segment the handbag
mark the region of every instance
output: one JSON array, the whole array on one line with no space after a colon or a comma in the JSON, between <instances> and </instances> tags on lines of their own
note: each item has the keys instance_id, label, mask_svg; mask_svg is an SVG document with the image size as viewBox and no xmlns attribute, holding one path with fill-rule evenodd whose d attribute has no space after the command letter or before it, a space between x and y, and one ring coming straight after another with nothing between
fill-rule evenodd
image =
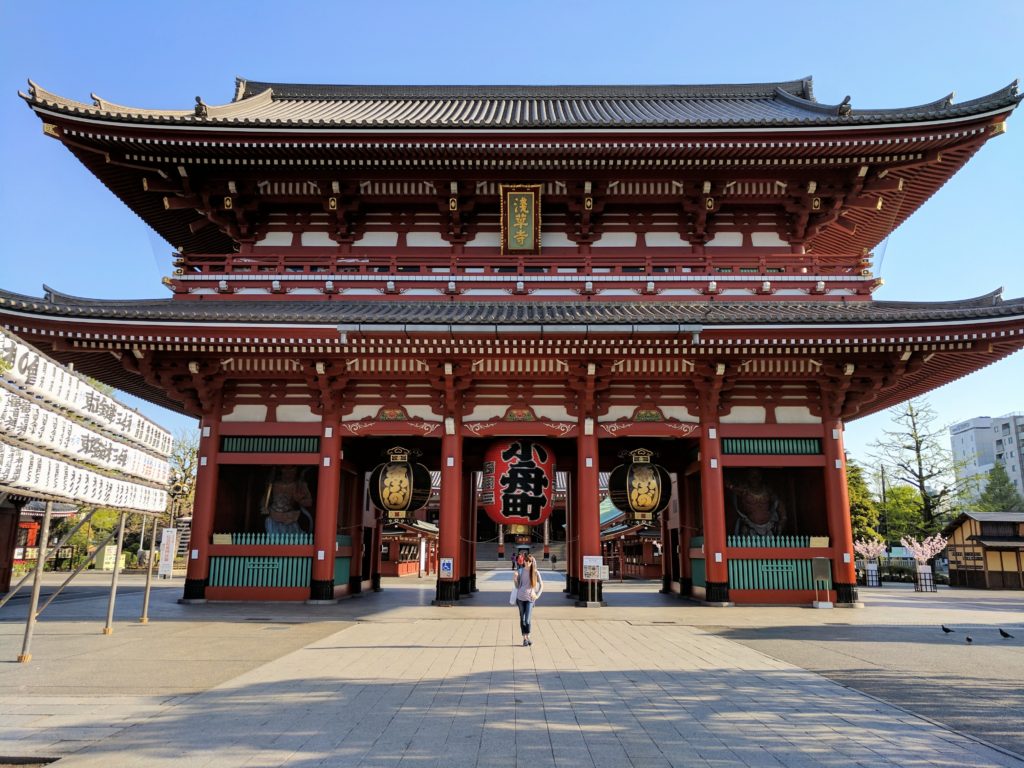
<instances>
[{"instance_id":1,"label":"handbag","mask_svg":"<svg viewBox=\"0 0 1024 768\"><path fill-rule=\"evenodd\" d=\"M518 593L517 587L513 584L509 598L509 606L516 606L517 602L517 591Z\"/></svg>"}]
</instances>

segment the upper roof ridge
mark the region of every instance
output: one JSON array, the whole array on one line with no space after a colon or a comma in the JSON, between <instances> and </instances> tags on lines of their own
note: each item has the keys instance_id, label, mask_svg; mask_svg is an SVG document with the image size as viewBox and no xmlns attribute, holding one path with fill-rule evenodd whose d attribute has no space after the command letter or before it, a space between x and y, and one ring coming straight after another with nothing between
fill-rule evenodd
<instances>
[{"instance_id":1,"label":"upper roof ridge","mask_svg":"<svg viewBox=\"0 0 1024 768\"><path fill-rule=\"evenodd\" d=\"M234 100L244 100L271 89L276 100L351 100L400 99L404 100L518 98L569 98L576 97L630 99L669 98L773 98L778 89L813 101L812 77L782 82L735 84L601 84L579 85L564 84L544 85L495 85L445 84L420 85L344 84L306 84L257 81L237 77Z\"/></svg>"}]
</instances>

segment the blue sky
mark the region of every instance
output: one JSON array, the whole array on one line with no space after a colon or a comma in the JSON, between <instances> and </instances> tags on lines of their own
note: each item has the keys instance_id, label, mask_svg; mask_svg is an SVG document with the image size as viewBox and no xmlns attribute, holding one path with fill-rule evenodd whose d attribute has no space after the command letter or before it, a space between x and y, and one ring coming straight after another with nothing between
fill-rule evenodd
<instances>
[{"instance_id":1,"label":"blue sky","mask_svg":"<svg viewBox=\"0 0 1024 768\"><path fill-rule=\"evenodd\" d=\"M997 90L1024 73L1020 31L1024 26L1024 3L1014 0L825 3L787 2L485 2L261 2L211 1L85 2L4 0L0 7L0 169L0 287L37 296L43 283L63 292L97 298L167 297L159 279L170 272L170 249L57 143L43 136L39 122L16 95L29 77L51 91L88 102L90 92L117 103L158 108L191 108L196 94L212 105L230 100L236 75L255 80L344 83L592 84L761 82L814 76L817 99L836 104L849 94L854 107L897 107L932 101L954 90L961 101ZM924 301L966 298L1003 286L1007 298L1024 296L1019 206L1024 199L1024 113L1009 120L1009 133L990 142L957 176L876 251L876 271L886 282L875 298ZM1022 353L933 393L929 398L944 423L1024 409ZM889 422L885 414L851 422L846 444L854 458L865 459L868 445ZM152 406L136 403L146 414L175 431L192 422Z\"/></svg>"}]
</instances>

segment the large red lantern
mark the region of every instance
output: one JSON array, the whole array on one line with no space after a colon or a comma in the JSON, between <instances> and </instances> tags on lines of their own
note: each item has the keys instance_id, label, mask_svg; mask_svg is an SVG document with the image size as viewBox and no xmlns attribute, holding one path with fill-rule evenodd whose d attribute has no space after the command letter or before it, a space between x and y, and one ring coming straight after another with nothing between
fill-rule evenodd
<instances>
[{"instance_id":1,"label":"large red lantern","mask_svg":"<svg viewBox=\"0 0 1024 768\"><path fill-rule=\"evenodd\" d=\"M653 523L659 514L668 506L671 496L671 479L666 470L660 466L651 462L654 452L643 448L629 452L630 463L617 466L609 476L608 487L612 503L616 508L625 513L630 523Z\"/></svg>"},{"instance_id":2,"label":"large red lantern","mask_svg":"<svg viewBox=\"0 0 1024 768\"><path fill-rule=\"evenodd\" d=\"M508 524L541 525L551 513L555 477L554 454L545 444L532 438L523 437L497 441L491 445L484 457L482 482L479 501L491 519L499 524Z\"/></svg>"}]
</instances>

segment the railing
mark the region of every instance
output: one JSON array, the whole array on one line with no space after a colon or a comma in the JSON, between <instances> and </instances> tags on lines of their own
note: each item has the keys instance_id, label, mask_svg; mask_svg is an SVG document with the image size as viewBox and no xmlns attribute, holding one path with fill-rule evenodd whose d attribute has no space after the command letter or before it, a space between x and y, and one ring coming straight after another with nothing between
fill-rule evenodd
<instances>
[{"instance_id":1,"label":"railing","mask_svg":"<svg viewBox=\"0 0 1024 768\"><path fill-rule=\"evenodd\" d=\"M243 274L288 277L301 274L341 278L357 275L372 276L430 275L444 278L474 275L641 275L646 276L691 274L712 275L806 275L860 277L872 265L869 259L853 254L737 253L694 254L690 253L639 251L635 248L605 249L609 252L584 254L556 249L534 255L502 255L483 248L480 253L451 254L447 248L424 248L417 254L362 253L355 255L340 255L333 249L308 248L308 252L296 253L259 249L246 253L218 254L190 254L179 258L183 275L218 277L233 274Z\"/></svg>"},{"instance_id":2,"label":"railing","mask_svg":"<svg viewBox=\"0 0 1024 768\"><path fill-rule=\"evenodd\" d=\"M274 533L252 532L235 532L226 534L214 534L214 543L222 543L234 545L253 546L308 546L313 544L313 535L309 533ZM230 541L221 541L221 537L230 537Z\"/></svg>"},{"instance_id":3,"label":"railing","mask_svg":"<svg viewBox=\"0 0 1024 768\"><path fill-rule=\"evenodd\" d=\"M806 548L811 546L811 536L738 536L727 536L727 546L742 548Z\"/></svg>"},{"instance_id":4,"label":"railing","mask_svg":"<svg viewBox=\"0 0 1024 768\"><path fill-rule=\"evenodd\" d=\"M502 255L490 252L452 255L448 249L422 249L422 254L348 256L326 249L319 253L249 253L182 256L177 262L182 266L166 282L180 298L209 293L229 297L234 294L310 295L373 298L390 293L419 299L499 297L514 294L546 299L588 297L662 296L676 300L700 299L706 296L826 295L833 291L845 298L867 299L879 283L867 272L871 262L856 255L716 253L712 255L683 253L667 254L625 248L594 254L548 252L530 256Z\"/></svg>"}]
</instances>

